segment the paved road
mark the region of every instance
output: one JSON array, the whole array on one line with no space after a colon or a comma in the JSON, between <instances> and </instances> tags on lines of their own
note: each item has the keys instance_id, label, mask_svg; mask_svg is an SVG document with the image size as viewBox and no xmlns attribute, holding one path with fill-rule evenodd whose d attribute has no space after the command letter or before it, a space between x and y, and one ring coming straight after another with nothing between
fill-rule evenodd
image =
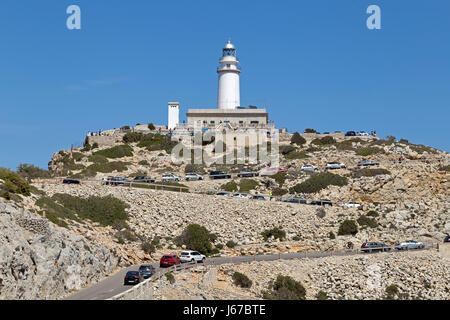
<instances>
[{"instance_id":1,"label":"paved road","mask_svg":"<svg viewBox=\"0 0 450 320\"><path fill-rule=\"evenodd\" d=\"M279 259L285 260L306 258L317 258L329 256L346 256L360 254L378 254L376 253L362 253L355 250L344 250L342 251L328 252L322 251L300 252L294 252L282 254L276 254L249 256L218 257L214 258L210 258L206 260L205 265L219 265L228 263L239 264L254 261L273 261ZM132 287L123 285L123 279L127 271L132 270L138 270L139 266L131 266L123 269L92 286L81 290L65 298L65 300L105 300L123 292L131 288ZM160 269L156 262L155 268L158 273ZM396 250L391 250L390 253L394 253L399 252Z\"/></svg>"}]
</instances>

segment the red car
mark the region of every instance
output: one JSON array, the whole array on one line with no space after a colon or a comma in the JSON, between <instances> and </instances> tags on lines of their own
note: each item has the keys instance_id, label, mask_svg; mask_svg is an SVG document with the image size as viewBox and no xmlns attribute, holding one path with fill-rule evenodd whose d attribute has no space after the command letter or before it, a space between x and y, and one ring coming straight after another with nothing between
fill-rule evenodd
<instances>
[{"instance_id":1,"label":"red car","mask_svg":"<svg viewBox=\"0 0 450 320\"><path fill-rule=\"evenodd\" d=\"M171 266L182 263L181 262L180 259L177 255L164 255L160 260L160 267Z\"/></svg>"}]
</instances>

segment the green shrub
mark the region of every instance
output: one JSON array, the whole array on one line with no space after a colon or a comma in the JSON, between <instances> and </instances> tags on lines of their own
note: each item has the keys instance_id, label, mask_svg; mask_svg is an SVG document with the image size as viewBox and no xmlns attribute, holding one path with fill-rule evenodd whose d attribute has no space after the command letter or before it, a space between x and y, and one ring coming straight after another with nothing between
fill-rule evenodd
<instances>
[{"instance_id":1,"label":"green shrub","mask_svg":"<svg viewBox=\"0 0 450 320\"><path fill-rule=\"evenodd\" d=\"M381 148L373 146L371 146L367 147L361 148L356 151L356 155L363 156L367 156L384 152Z\"/></svg>"},{"instance_id":2,"label":"green shrub","mask_svg":"<svg viewBox=\"0 0 450 320\"><path fill-rule=\"evenodd\" d=\"M189 193L189 189L186 185L176 182L163 182L157 181L152 184L153 185L139 184L133 184L133 187L148 189L162 190L167 191L180 192ZM129 185L130 184L126 183L125 186Z\"/></svg>"},{"instance_id":3,"label":"green shrub","mask_svg":"<svg viewBox=\"0 0 450 320\"><path fill-rule=\"evenodd\" d=\"M148 129L151 130L155 130L156 129L153 123L149 123L148 125Z\"/></svg>"},{"instance_id":4,"label":"green shrub","mask_svg":"<svg viewBox=\"0 0 450 320\"><path fill-rule=\"evenodd\" d=\"M133 149L131 146L124 144L126 145L121 145L106 149L101 150L94 153L94 155L101 155L107 158L116 158L129 157L133 156Z\"/></svg>"},{"instance_id":5,"label":"green shrub","mask_svg":"<svg viewBox=\"0 0 450 320\"><path fill-rule=\"evenodd\" d=\"M224 246L223 244L217 244L216 247L217 249L222 250Z\"/></svg>"},{"instance_id":6,"label":"green shrub","mask_svg":"<svg viewBox=\"0 0 450 320\"><path fill-rule=\"evenodd\" d=\"M97 154L93 154L93 155L88 156L88 161L95 163L101 164L108 163L108 158L102 155Z\"/></svg>"},{"instance_id":7,"label":"green shrub","mask_svg":"<svg viewBox=\"0 0 450 320\"><path fill-rule=\"evenodd\" d=\"M156 251L156 247L150 242L146 241L141 244L141 248L145 253L150 254L154 253Z\"/></svg>"},{"instance_id":8,"label":"green shrub","mask_svg":"<svg viewBox=\"0 0 450 320\"><path fill-rule=\"evenodd\" d=\"M212 234L203 226L196 224L190 224L183 230L182 234L174 239L174 242L180 247L183 245L192 250L199 251L199 252L208 256L215 252L211 242L214 241L217 237L216 235Z\"/></svg>"},{"instance_id":9,"label":"green shrub","mask_svg":"<svg viewBox=\"0 0 450 320\"><path fill-rule=\"evenodd\" d=\"M167 280L171 283L169 284L174 284L175 282L175 278L172 273L168 272L165 275Z\"/></svg>"},{"instance_id":10,"label":"green shrub","mask_svg":"<svg viewBox=\"0 0 450 320\"><path fill-rule=\"evenodd\" d=\"M442 166L438 167L438 170L441 171L445 171L449 172L450 170L450 165L445 165L447 166Z\"/></svg>"},{"instance_id":11,"label":"green shrub","mask_svg":"<svg viewBox=\"0 0 450 320\"><path fill-rule=\"evenodd\" d=\"M79 218L88 219L94 222L97 222L104 226L108 225L112 226L121 221L126 221L128 217L128 213L124 210L130 206L124 202L110 195L103 197L91 196L88 198L82 198L73 196L66 194L54 194L51 198L60 204L65 208L75 212Z\"/></svg>"},{"instance_id":12,"label":"green shrub","mask_svg":"<svg viewBox=\"0 0 450 320\"><path fill-rule=\"evenodd\" d=\"M83 159L86 156L82 153L78 152L72 152L72 158L75 159L73 160L77 162Z\"/></svg>"},{"instance_id":13,"label":"green shrub","mask_svg":"<svg viewBox=\"0 0 450 320\"><path fill-rule=\"evenodd\" d=\"M276 187L271 190L272 192L272 196L282 196L288 193L288 190L277 187Z\"/></svg>"},{"instance_id":14,"label":"green shrub","mask_svg":"<svg viewBox=\"0 0 450 320\"><path fill-rule=\"evenodd\" d=\"M278 172L274 175L270 176L270 178L274 179L278 184L281 188L282 187L286 179L286 173L284 172Z\"/></svg>"},{"instance_id":15,"label":"green shrub","mask_svg":"<svg viewBox=\"0 0 450 320\"><path fill-rule=\"evenodd\" d=\"M61 205L57 203L52 199L44 196L36 201L36 205L40 207L45 213L46 218L55 224L62 227L67 227L67 223L66 220L70 220L79 221L79 219L76 214L76 212Z\"/></svg>"},{"instance_id":16,"label":"green shrub","mask_svg":"<svg viewBox=\"0 0 450 320\"><path fill-rule=\"evenodd\" d=\"M319 300L328 300L328 296L327 293L321 290L321 291L318 292L316 296L316 299Z\"/></svg>"},{"instance_id":17,"label":"green shrub","mask_svg":"<svg viewBox=\"0 0 450 320\"><path fill-rule=\"evenodd\" d=\"M89 166L79 174L83 176L91 177L96 175L98 173L96 172L106 173L110 173L114 171L120 172L127 171L127 166L131 164L129 162L113 161L112 162L102 163L95 163Z\"/></svg>"},{"instance_id":18,"label":"green shrub","mask_svg":"<svg viewBox=\"0 0 450 320\"><path fill-rule=\"evenodd\" d=\"M304 159L309 157L306 152L307 151L298 152L300 151L296 151L288 153L285 157L287 160Z\"/></svg>"},{"instance_id":19,"label":"green shrub","mask_svg":"<svg viewBox=\"0 0 450 320\"><path fill-rule=\"evenodd\" d=\"M148 166L149 164L150 163L146 160L142 160L137 163L140 165L144 165Z\"/></svg>"},{"instance_id":20,"label":"green shrub","mask_svg":"<svg viewBox=\"0 0 450 320\"><path fill-rule=\"evenodd\" d=\"M126 125L124 126L122 126L121 129L124 130L130 130L130 126Z\"/></svg>"},{"instance_id":21,"label":"green shrub","mask_svg":"<svg viewBox=\"0 0 450 320\"><path fill-rule=\"evenodd\" d=\"M173 147L177 145L178 141L172 141L170 137L164 135L158 134L149 133L149 134L144 135L140 141L137 146L145 148L150 151L165 150L169 155L172 151Z\"/></svg>"},{"instance_id":22,"label":"green shrub","mask_svg":"<svg viewBox=\"0 0 450 320\"><path fill-rule=\"evenodd\" d=\"M361 215L357 220L358 224L362 227L366 227L375 228L379 225L378 224L374 219L370 218L365 215Z\"/></svg>"},{"instance_id":23,"label":"green shrub","mask_svg":"<svg viewBox=\"0 0 450 320\"><path fill-rule=\"evenodd\" d=\"M233 192L238 191L238 186L235 181L231 181L227 183L223 185L222 185L221 189L226 191L229 192Z\"/></svg>"},{"instance_id":24,"label":"green shrub","mask_svg":"<svg viewBox=\"0 0 450 320\"><path fill-rule=\"evenodd\" d=\"M282 240L286 238L286 232L280 227L273 227L275 228L264 230L261 234L263 237L266 242L272 235L274 239L278 239Z\"/></svg>"},{"instance_id":25,"label":"green shrub","mask_svg":"<svg viewBox=\"0 0 450 320\"><path fill-rule=\"evenodd\" d=\"M279 151L282 155L286 155L296 150L296 148L290 145L285 145L287 146L281 146L279 147Z\"/></svg>"},{"instance_id":26,"label":"green shrub","mask_svg":"<svg viewBox=\"0 0 450 320\"><path fill-rule=\"evenodd\" d=\"M355 221L353 220L345 220L339 225L338 235L355 235L358 231L358 229Z\"/></svg>"},{"instance_id":27,"label":"green shrub","mask_svg":"<svg viewBox=\"0 0 450 320\"><path fill-rule=\"evenodd\" d=\"M379 175L390 175L391 173L389 170L381 168L362 168L364 169L360 169L353 172L352 175L354 178L367 177L371 177Z\"/></svg>"},{"instance_id":28,"label":"green shrub","mask_svg":"<svg viewBox=\"0 0 450 320\"><path fill-rule=\"evenodd\" d=\"M31 189L29 184L22 175L5 168L0 167L0 180L4 180L4 184L0 184L0 196L1 196L7 199L11 199L11 194L20 194L26 196L30 196Z\"/></svg>"},{"instance_id":29,"label":"green shrub","mask_svg":"<svg viewBox=\"0 0 450 320\"><path fill-rule=\"evenodd\" d=\"M390 300L394 300L399 294L399 289L397 285L393 284L392 284L388 286L387 286L385 290L386 294L386 299Z\"/></svg>"},{"instance_id":30,"label":"green shrub","mask_svg":"<svg viewBox=\"0 0 450 320\"><path fill-rule=\"evenodd\" d=\"M237 243L231 240L229 240L228 242L227 240L226 246L229 248L233 248L238 245L237 244Z\"/></svg>"},{"instance_id":31,"label":"green shrub","mask_svg":"<svg viewBox=\"0 0 450 320\"><path fill-rule=\"evenodd\" d=\"M377 211L372 210L368 212L367 215L367 216L374 217L378 217L379 215Z\"/></svg>"},{"instance_id":32,"label":"green shrub","mask_svg":"<svg viewBox=\"0 0 450 320\"><path fill-rule=\"evenodd\" d=\"M335 235L331 230L329 234L329 239L333 239L331 240L336 239L336 236Z\"/></svg>"},{"instance_id":33,"label":"green shrub","mask_svg":"<svg viewBox=\"0 0 450 320\"><path fill-rule=\"evenodd\" d=\"M315 129L307 128L303 131L306 133L316 133L316 130Z\"/></svg>"},{"instance_id":34,"label":"green shrub","mask_svg":"<svg viewBox=\"0 0 450 320\"><path fill-rule=\"evenodd\" d=\"M244 288L250 288L252 285L252 281L245 275L239 272L234 272L232 279L235 285Z\"/></svg>"},{"instance_id":35,"label":"green shrub","mask_svg":"<svg viewBox=\"0 0 450 320\"><path fill-rule=\"evenodd\" d=\"M132 143L139 142L142 138L143 137L142 133L136 132L129 132L124 135L122 140L123 140L124 143Z\"/></svg>"},{"instance_id":36,"label":"green shrub","mask_svg":"<svg viewBox=\"0 0 450 320\"><path fill-rule=\"evenodd\" d=\"M25 178L31 179L40 178L50 178L51 176L50 172L47 170L42 169L31 164L19 164L17 171L19 174Z\"/></svg>"},{"instance_id":37,"label":"green shrub","mask_svg":"<svg viewBox=\"0 0 450 320\"><path fill-rule=\"evenodd\" d=\"M325 136L325 137L313 139L311 143L313 144L320 145L331 145L336 143L336 140L331 136Z\"/></svg>"},{"instance_id":38,"label":"green shrub","mask_svg":"<svg viewBox=\"0 0 450 320\"><path fill-rule=\"evenodd\" d=\"M259 184L256 180L250 179L242 179L239 184L239 191L244 192L248 192L251 190L255 189Z\"/></svg>"},{"instance_id":39,"label":"green shrub","mask_svg":"<svg viewBox=\"0 0 450 320\"><path fill-rule=\"evenodd\" d=\"M97 142L95 142L92 146L91 150L94 149L99 148L99 146Z\"/></svg>"},{"instance_id":40,"label":"green shrub","mask_svg":"<svg viewBox=\"0 0 450 320\"><path fill-rule=\"evenodd\" d=\"M300 282L296 281L290 276L286 276L278 275L276 280L273 285L269 286L269 291L263 292L263 299L270 300L306 300L306 290Z\"/></svg>"},{"instance_id":41,"label":"green shrub","mask_svg":"<svg viewBox=\"0 0 450 320\"><path fill-rule=\"evenodd\" d=\"M294 132L291 138L291 144L295 144L300 146L301 145L305 144L306 142L305 138L302 137L298 132Z\"/></svg>"},{"instance_id":42,"label":"green shrub","mask_svg":"<svg viewBox=\"0 0 450 320\"><path fill-rule=\"evenodd\" d=\"M330 185L343 186L347 185L348 179L345 177L330 173L319 173L321 174L314 175L309 178L305 181L301 183L296 185L289 190L296 193L315 193L321 190L326 188Z\"/></svg>"}]
</instances>

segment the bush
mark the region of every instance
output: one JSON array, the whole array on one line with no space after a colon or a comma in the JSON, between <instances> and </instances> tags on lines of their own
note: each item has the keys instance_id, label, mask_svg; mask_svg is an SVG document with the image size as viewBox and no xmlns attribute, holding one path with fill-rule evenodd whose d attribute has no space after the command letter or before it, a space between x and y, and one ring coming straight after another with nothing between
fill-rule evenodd
<instances>
[{"instance_id":1,"label":"bush","mask_svg":"<svg viewBox=\"0 0 450 320\"><path fill-rule=\"evenodd\" d=\"M65 208L75 212L79 218L85 218L95 222L97 222L104 226L112 226L121 221L126 221L128 217L128 213L124 210L130 206L121 200L110 195L103 197L91 196L88 198L82 198L73 196L66 194L53 194L52 199L60 204Z\"/></svg>"},{"instance_id":2,"label":"bush","mask_svg":"<svg viewBox=\"0 0 450 320\"><path fill-rule=\"evenodd\" d=\"M304 133L316 133L316 130L315 129L307 128L304 130Z\"/></svg>"},{"instance_id":3,"label":"bush","mask_svg":"<svg viewBox=\"0 0 450 320\"><path fill-rule=\"evenodd\" d=\"M215 241L217 237L216 235L212 234L203 226L196 224L190 224L183 230L182 234L174 239L174 242L180 247L184 245L191 250L199 251L199 252L208 256L214 253L211 241Z\"/></svg>"},{"instance_id":4,"label":"bush","mask_svg":"<svg viewBox=\"0 0 450 320\"><path fill-rule=\"evenodd\" d=\"M345 220L339 225L338 235L355 235L358 231L358 229L355 221L353 220Z\"/></svg>"},{"instance_id":5,"label":"bush","mask_svg":"<svg viewBox=\"0 0 450 320\"><path fill-rule=\"evenodd\" d=\"M281 188L282 187L286 179L286 173L284 172L278 172L274 175L270 176L270 178L274 179L278 184Z\"/></svg>"},{"instance_id":6,"label":"bush","mask_svg":"<svg viewBox=\"0 0 450 320\"><path fill-rule=\"evenodd\" d=\"M142 133L134 132L128 132L130 133L126 133L123 137L123 142L126 143L132 143L139 142L142 138Z\"/></svg>"},{"instance_id":7,"label":"bush","mask_svg":"<svg viewBox=\"0 0 450 320\"><path fill-rule=\"evenodd\" d=\"M331 136L325 136L325 137L313 139L311 143L313 144L320 145L331 145L336 143L336 140Z\"/></svg>"},{"instance_id":8,"label":"bush","mask_svg":"<svg viewBox=\"0 0 450 320\"><path fill-rule=\"evenodd\" d=\"M105 156L97 154L93 154L88 157L88 161L95 163L102 164L108 163L108 158L105 157Z\"/></svg>"},{"instance_id":9,"label":"bush","mask_svg":"<svg viewBox=\"0 0 450 320\"><path fill-rule=\"evenodd\" d=\"M223 244L217 244L216 247L217 249L222 250L224 246Z\"/></svg>"},{"instance_id":10,"label":"bush","mask_svg":"<svg viewBox=\"0 0 450 320\"><path fill-rule=\"evenodd\" d=\"M396 298L399 294L399 289L397 285L393 284L392 284L388 286L387 286L385 290L386 294L386 299L392 300Z\"/></svg>"},{"instance_id":11,"label":"bush","mask_svg":"<svg viewBox=\"0 0 450 320\"><path fill-rule=\"evenodd\" d=\"M361 148L356 151L356 155L363 156L368 156L374 154L376 154L384 152L381 148L373 146L369 146L371 147L367 147Z\"/></svg>"},{"instance_id":12,"label":"bush","mask_svg":"<svg viewBox=\"0 0 450 320\"><path fill-rule=\"evenodd\" d=\"M306 143L305 137L304 139L298 132L294 132L294 133L291 138L291 144L295 144L300 146Z\"/></svg>"},{"instance_id":13,"label":"bush","mask_svg":"<svg viewBox=\"0 0 450 320\"><path fill-rule=\"evenodd\" d=\"M172 273L169 272L165 274L166 278L169 282L170 284L174 284L175 282L175 278Z\"/></svg>"},{"instance_id":14,"label":"bush","mask_svg":"<svg viewBox=\"0 0 450 320\"><path fill-rule=\"evenodd\" d=\"M362 227L366 227L375 228L379 225L378 224L374 219L370 218L365 215L361 215L357 220L358 224Z\"/></svg>"},{"instance_id":15,"label":"bush","mask_svg":"<svg viewBox=\"0 0 450 320\"><path fill-rule=\"evenodd\" d=\"M101 155L107 158L116 158L129 157L133 156L133 149L131 146L124 144L126 145L121 145L106 149L95 152L94 155Z\"/></svg>"},{"instance_id":16,"label":"bush","mask_svg":"<svg viewBox=\"0 0 450 320\"><path fill-rule=\"evenodd\" d=\"M106 173L110 173L114 171L121 172L127 170L127 166L131 164L129 162L113 161L114 162L100 163L95 163L89 166L79 173L83 176L91 177L96 175L98 173L96 172Z\"/></svg>"},{"instance_id":17,"label":"bush","mask_svg":"<svg viewBox=\"0 0 450 320\"><path fill-rule=\"evenodd\" d=\"M25 178L31 179L40 178L50 178L51 176L49 171L47 170L42 169L31 164L19 164L17 171L19 174Z\"/></svg>"},{"instance_id":18,"label":"bush","mask_svg":"<svg viewBox=\"0 0 450 320\"><path fill-rule=\"evenodd\" d=\"M368 168L364 168L353 172L352 175L354 178L367 177L371 177L379 175L390 175L391 173L389 170L380 168L374 168L372 169Z\"/></svg>"},{"instance_id":19,"label":"bush","mask_svg":"<svg viewBox=\"0 0 450 320\"><path fill-rule=\"evenodd\" d=\"M330 231L329 235L329 239L333 239L332 240L336 238L335 234L331 231Z\"/></svg>"},{"instance_id":20,"label":"bush","mask_svg":"<svg viewBox=\"0 0 450 320\"><path fill-rule=\"evenodd\" d=\"M306 290L301 283L296 281L290 276L286 276L278 275L276 280L273 285L268 288L272 291L267 291L263 293L263 299L272 300L306 300Z\"/></svg>"},{"instance_id":21,"label":"bush","mask_svg":"<svg viewBox=\"0 0 450 320\"><path fill-rule=\"evenodd\" d=\"M227 247L229 248L233 248L237 246L237 243L231 240L229 240L226 244Z\"/></svg>"},{"instance_id":22,"label":"bush","mask_svg":"<svg viewBox=\"0 0 450 320\"><path fill-rule=\"evenodd\" d=\"M140 165L144 165L148 166L149 164L150 163L146 160L142 160L137 163Z\"/></svg>"},{"instance_id":23,"label":"bush","mask_svg":"<svg viewBox=\"0 0 450 320\"><path fill-rule=\"evenodd\" d=\"M329 173L319 173L321 174L314 175L305 181L301 183L296 185L290 189L291 192L300 193L315 193L321 190L326 188L330 185L342 186L347 185L348 181L346 177L343 177L335 174Z\"/></svg>"},{"instance_id":24,"label":"bush","mask_svg":"<svg viewBox=\"0 0 450 320\"><path fill-rule=\"evenodd\" d=\"M286 146L281 146L279 147L279 151L282 155L286 155L296 150L296 148L292 146L288 145Z\"/></svg>"},{"instance_id":25,"label":"bush","mask_svg":"<svg viewBox=\"0 0 450 320\"><path fill-rule=\"evenodd\" d=\"M238 186L235 181L231 181L227 183L223 185L222 185L221 189L222 189L228 192L233 192L238 191Z\"/></svg>"},{"instance_id":26,"label":"bush","mask_svg":"<svg viewBox=\"0 0 450 320\"><path fill-rule=\"evenodd\" d=\"M0 196L1 196L7 199L11 199L11 194L20 194L26 196L30 196L31 189L29 184L22 175L5 168L0 168L0 180L4 180L4 184L0 184Z\"/></svg>"},{"instance_id":27,"label":"bush","mask_svg":"<svg viewBox=\"0 0 450 320\"><path fill-rule=\"evenodd\" d=\"M316 299L319 300L328 300L328 296L327 293L321 290L321 291L318 292L316 296Z\"/></svg>"},{"instance_id":28,"label":"bush","mask_svg":"<svg viewBox=\"0 0 450 320\"><path fill-rule=\"evenodd\" d=\"M146 241L141 244L141 248L145 253L150 254L154 253L156 251L156 247L152 244L150 242Z\"/></svg>"},{"instance_id":29,"label":"bush","mask_svg":"<svg viewBox=\"0 0 450 320\"><path fill-rule=\"evenodd\" d=\"M288 193L288 190L277 187L276 187L272 189L272 196L283 196L283 195Z\"/></svg>"},{"instance_id":30,"label":"bush","mask_svg":"<svg viewBox=\"0 0 450 320\"><path fill-rule=\"evenodd\" d=\"M235 285L244 288L250 288L252 285L252 281L245 275L239 272L234 272L232 279Z\"/></svg>"},{"instance_id":31,"label":"bush","mask_svg":"<svg viewBox=\"0 0 450 320\"><path fill-rule=\"evenodd\" d=\"M316 216L320 218L324 218L326 216L326 212L324 208L322 207L320 207L316 209Z\"/></svg>"},{"instance_id":32,"label":"bush","mask_svg":"<svg viewBox=\"0 0 450 320\"><path fill-rule=\"evenodd\" d=\"M158 134L149 133L149 134L144 135L140 141L137 146L145 148L149 151L165 150L169 155L172 151L173 147L177 145L178 141L172 141L170 137L164 135Z\"/></svg>"},{"instance_id":33,"label":"bush","mask_svg":"<svg viewBox=\"0 0 450 320\"><path fill-rule=\"evenodd\" d=\"M92 146L91 150L94 149L99 148L99 146L97 142L95 142Z\"/></svg>"},{"instance_id":34,"label":"bush","mask_svg":"<svg viewBox=\"0 0 450 320\"><path fill-rule=\"evenodd\" d=\"M374 217L378 217L379 215L377 211L372 210L368 212L367 215L367 216Z\"/></svg>"},{"instance_id":35,"label":"bush","mask_svg":"<svg viewBox=\"0 0 450 320\"><path fill-rule=\"evenodd\" d=\"M156 129L153 123L149 123L148 125L148 129L151 130L155 130Z\"/></svg>"},{"instance_id":36,"label":"bush","mask_svg":"<svg viewBox=\"0 0 450 320\"><path fill-rule=\"evenodd\" d=\"M264 230L261 234L263 237L265 242L266 241L271 237L275 238L273 239L278 239L282 240L286 238L286 232L280 227L273 227L275 228Z\"/></svg>"},{"instance_id":37,"label":"bush","mask_svg":"<svg viewBox=\"0 0 450 320\"><path fill-rule=\"evenodd\" d=\"M244 192L248 192L251 190L255 189L259 184L256 180L250 179L242 179L239 184L239 191Z\"/></svg>"},{"instance_id":38,"label":"bush","mask_svg":"<svg viewBox=\"0 0 450 320\"><path fill-rule=\"evenodd\" d=\"M445 171L449 172L450 170L450 165L446 165L448 166L442 166L438 167L438 171Z\"/></svg>"},{"instance_id":39,"label":"bush","mask_svg":"<svg viewBox=\"0 0 450 320\"><path fill-rule=\"evenodd\" d=\"M296 151L288 153L285 157L287 160L304 159L309 157L305 151L299 152L300 151Z\"/></svg>"},{"instance_id":40,"label":"bush","mask_svg":"<svg viewBox=\"0 0 450 320\"><path fill-rule=\"evenodd\" d=\"M76 212L61 205L57 203L52 199L44 196L36 201L36 205L42 209L41 213L45 210L45 215L48 220L59 226L63 227L67 227L67 223L66 220L70 220L79 221L79 219L76 214Z\"/></svg>"}]
</instances>

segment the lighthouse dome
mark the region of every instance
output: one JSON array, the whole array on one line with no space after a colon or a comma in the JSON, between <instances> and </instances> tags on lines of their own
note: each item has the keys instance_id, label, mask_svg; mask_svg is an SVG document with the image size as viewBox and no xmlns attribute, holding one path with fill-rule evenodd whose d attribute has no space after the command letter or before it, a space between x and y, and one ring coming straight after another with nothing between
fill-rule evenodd
<instances>
[{"instance_id":1,"label":"lighthouse dome","mask_svg":"<svg viewBox=\"0 0 450 320\"><path fill-rule=\"evenodd\" d=\"M229 39L228 42L225 46L224 48L227 49L235 49L235 47L231 42Z\"/></svg>"}]
</instances>

